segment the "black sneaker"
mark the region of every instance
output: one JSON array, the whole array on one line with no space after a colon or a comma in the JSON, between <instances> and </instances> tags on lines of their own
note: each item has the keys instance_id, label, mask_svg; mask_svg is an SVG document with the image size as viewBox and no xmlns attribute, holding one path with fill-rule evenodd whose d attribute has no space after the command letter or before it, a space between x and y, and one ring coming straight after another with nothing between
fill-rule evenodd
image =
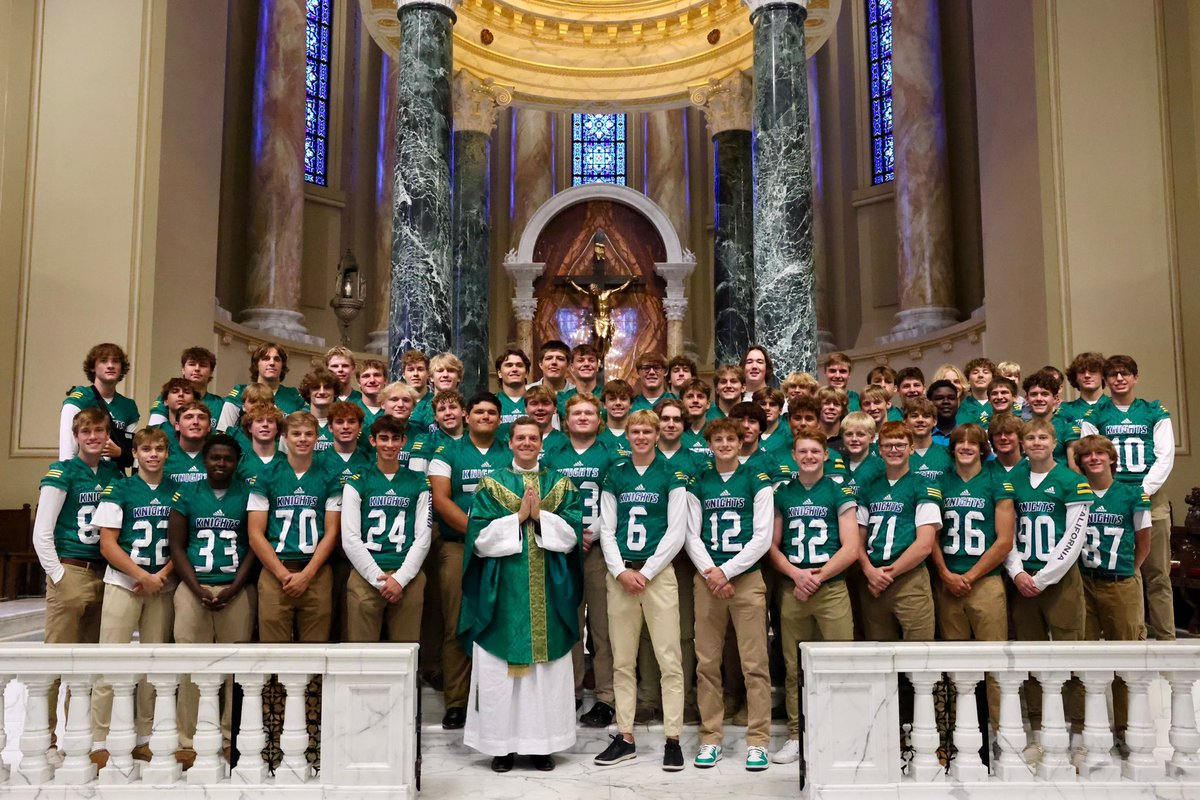
<instances>
[{"instance_id":1,"label":"black sneaker","mask_svg":"<svg viewBox=\"0 0 1200 800\"><path fill-rule=\"evenodd\" d=\"M611 724L613 720L615 712L613 707L603 702L596 702L590 710L580 717L579 721L584 727L593 728L604 728Z\"/></svg>"},{"instance_id":2,"label":"black sneaker","mask_svg":"<svg viewBox=\"0 0 1200 800\"><path fill-rule=\"evenodd\" d=\"M684 770L684 763L680 744L678 739L667 739L665 743L664 753L662 766L663 770L672 772Z\"/></svg>"},{"instance_id":3,"label":"black sneaker","mask_svg":"<svg viewBox=\"0 0 1200 800\"><path fill-rule=\"evenodd\" d=\"M622 735L618 734L613 736L607 748L599 755L594 758L594 764L605 766L614 765L626 760L636 758L636 744L626 741Z\"/></svg>"}]
</instances>

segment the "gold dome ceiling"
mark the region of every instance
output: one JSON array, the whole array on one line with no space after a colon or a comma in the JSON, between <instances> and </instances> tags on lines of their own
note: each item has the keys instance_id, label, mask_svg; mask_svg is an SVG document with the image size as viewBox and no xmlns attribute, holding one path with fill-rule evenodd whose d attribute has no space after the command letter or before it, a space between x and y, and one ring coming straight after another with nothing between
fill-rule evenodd
<instances>
[{"instance_id":1,"label":"gold dome ceiling","mask_svg":"<svg viewBox=\"0 0 1200 800\"><path fill-rule=\"evenodd\" d=\"M455 67L512 87L515 104L575 111L657 108L688 105L689 88L752 66L753 32L747 7L739 0L464 0L457 6L453 40ZM400 35L396 0L360 0L364 21L372 37L388 54L397 55ZM810 57L832 33L842 0L807 0L806 45Z\"/></svg>"}]
</instances>

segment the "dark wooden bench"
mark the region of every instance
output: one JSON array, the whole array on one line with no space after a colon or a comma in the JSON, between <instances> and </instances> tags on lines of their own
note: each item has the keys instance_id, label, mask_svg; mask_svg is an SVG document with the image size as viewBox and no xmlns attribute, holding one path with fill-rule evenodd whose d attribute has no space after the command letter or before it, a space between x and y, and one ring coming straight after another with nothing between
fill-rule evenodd
<instances>
[{"instance_id":1,"label":"dark wooden bench","mask_svg":"<svg viewBox=\"0 0 1200 800\"><path fill-rule=\"evenodd\" d=\"M43 595L45 591L45 576L33 548L32 539L32 518L30 504L25 504L19 509L0 509L0 594L0 599L14 599L21 596Z\"/></svg>"}]
</instances>

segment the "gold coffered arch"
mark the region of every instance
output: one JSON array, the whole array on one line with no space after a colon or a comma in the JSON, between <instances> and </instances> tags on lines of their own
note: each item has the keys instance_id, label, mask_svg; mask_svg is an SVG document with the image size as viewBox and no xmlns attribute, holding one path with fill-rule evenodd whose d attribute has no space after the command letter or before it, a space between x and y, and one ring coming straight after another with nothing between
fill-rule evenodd
<instances>
[{"instance_id":1,"label":"gold coffered arch","mask_svg":"<svg viewBox=\"0 0 1200 800\"><path fill-rule=\"evenodd\" d=\"M493 77L513 86L515 104L556 110L585 111L630 110L687 106L689 102L689 88L735 70L748 70L752 65L753 31L743 0L601 0L553 2L546 0L465 0L455 9L458 19L454 31L455 69L466 69L478 75ZM365 26L383 50L395 56L400 45L396 0L360 0ZM831 34L841 8L841 0L809 0L805 40L811 57Z\"/></svg>"}]
</instances>

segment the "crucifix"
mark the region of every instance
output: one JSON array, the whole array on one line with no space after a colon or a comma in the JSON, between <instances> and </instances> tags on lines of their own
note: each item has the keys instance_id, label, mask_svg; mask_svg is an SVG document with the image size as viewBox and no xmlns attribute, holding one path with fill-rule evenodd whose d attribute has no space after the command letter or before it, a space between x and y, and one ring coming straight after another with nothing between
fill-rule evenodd
<instances>
[{"instance_id":1,"label":"crucifix","mask_svg":"<svg viewBox=\"0 0 1200 800\"><path fill-rule=\"evenodd\" d=\"M594 313L593 329L594 337L593 344L599 353L599 361L603 364L612 343L614 328L612 313L612 298L631 285L643 283L640 277L628 275L622 276L609 275L606 271L607 260L606 253L607 238L602 229L598 229L593 237L592 273L563 276L556 279L555 284L571 286L576 292L590 298Z\"/></svg>"}]
</instances>

